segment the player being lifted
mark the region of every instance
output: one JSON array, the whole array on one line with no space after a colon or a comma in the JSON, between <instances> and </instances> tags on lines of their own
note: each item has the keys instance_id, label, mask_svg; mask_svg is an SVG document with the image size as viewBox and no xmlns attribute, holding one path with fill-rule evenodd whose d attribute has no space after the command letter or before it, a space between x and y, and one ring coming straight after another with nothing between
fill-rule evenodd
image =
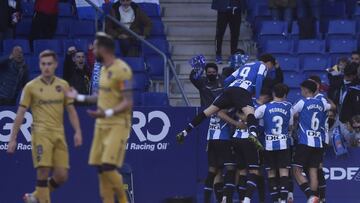
<instances>
[{"instance_id":1,"label":"player being lifted","mask_svg":"<svg viewBox=\"0 0 360 203\"><path fill-rule=\"evenodd\" d=\"M264 123L265 141L264 161L268 175L269 190L273 202L278 202L278 192L280 192L281 203L286 203L288 195L288 186L289 172L291 161L289 145L289 126L293 124L291 104L285 100L290 88L283 84L278 84L274 87L273 94L273 101L267 104L265 104L256 109L255 116L258 119L263 119ZM278 181L277 177L278 172L280 176Z\"/></svg>"},{"instance_id":2,"label":"player being lifted","mask_svg":"<svg viewBox=\"0 0 360 203\"><path fill-rule=\"evenodd\" d=\"M114 197L117 197L118 202L123 203L127 203L127 198L124 190L122 177L116 169L122 166L125 157L126 145L130 133L132 114L132 72L128 65L120 59L116 59L115 52L115 43L113 39L104 33L97 33L94 43L94 54L97 60L103 64L101 70L98 95L87 96L81 95L74 89L65 92L69 98L74 98L80 102L86 102L97 103L97 111L88 110L88 114L92 117L96 118L95 132L90 153L89 164L97 167L99 174L99 183L100 193L103 203L115 203Z\"/></svg>"},{"instance_id":3,"label":"player being lifted","mask_svg":"<svg viewBox=\"0 0 360 203\"><path fill-rule=\"evenodd\" d=\"M318 183L318 169L323 157L323 136L327 111L331 109L331 105L323 100L315 98L317 90L317 86L316 83L310 80L306 80L301 83L301 92L304 99L299 100L293 107L294 114L299 116L298 143L296 147L293 165L294 176L301 189L305 194L308 199L308 202L312 203L314 202L319 203L319 198L317 197ZM310 186L308 179L303 174L303 169L308 169L308 174L310 181Z\"/></svg>"},{"instance_id":4,"label":"player being lifted","mask_svg":"<svg viewBox=\"0 0 360 203\"><path fill-rule=\"evenodd\" d=\"M246 116L246 120L250 135L249 137L257 146L261 148L261 143L256 139L257 135L257 121L254 115L254 109L252 103L252 95L254 91L258 98L265 77L268 70L273 68L275 64L275 58L269 54L265 54L260 57L258 61L243 65L224 81L227 87L221 95L215 99L212 105L196 116L188 125L185 130L184 130L177 135L178 142L183 142L184 138L197 126L208 117L218 112L223 109L227 109L234 108L243 112Z\"/></svg>"},{"instance_id":5,"label":"player being lifted","mask_svg":"<svg viewBox=\"0 0 360 203\"><path fill-rule=\"evenodd\" d=\"M24 115L29 108L32 110L33 122L31 131L32 135L32 154L34 166L37 172L37 179L36 188L34 192L30 194L25 194L24 199L25 203L50 203L50 192L52 192L66 181L68 176L69 162L68 147L65 139L63 121L64 107L68 111L69 119L75 131L74 142L76 147L82 145L82 138L80 126L77 113L73 105L73 100L65 97L63 91L69 87L67 82L55 76L55 71L58 64L55 52L48 50L41 52L39 57L40 63L41 75L26 84L23 90L19 106L12 130L9 144L8 153L14 153L16 149L17 143L16 139L21 125L23 123ZM52 177L48 177L52 171Z\"/></svg>"}]
</instances>

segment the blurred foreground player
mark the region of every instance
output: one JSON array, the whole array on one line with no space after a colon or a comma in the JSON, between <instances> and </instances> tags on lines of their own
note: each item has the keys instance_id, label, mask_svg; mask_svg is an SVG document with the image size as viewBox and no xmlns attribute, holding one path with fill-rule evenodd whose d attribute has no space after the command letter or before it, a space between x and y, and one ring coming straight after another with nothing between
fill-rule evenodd
<instances>
[{"instance_id":1,"label":"blurred foreground player","mask_svg":"<svg viewBox=\"0 0 360 203\"><path fill-rule=\"evenodd\" d=\"M115 58L115 44L113 39L104 33L97 33L94 43L94 53L96 60L103 64L101 70L98 95L87 96L79 94L75 89L71 89L65 93L70 98L74 98L80 102L88 102L97 103L97 111L88 110L88 114L96 119L95 133L90 153L89 164L97 167L99 172L100 193L103 203L115 203L114 196L116 195L118 202L122 203L126 203L127 199L123 184L123 180L117 169L122 166L124 160L127 141L130 133L133 101L132 100L132 72L129 66L121 60Z\"/></svg>"},{"instance_id":2,"label":"blurred foreground player","mask_svg":"<svg viewBox=\"0 0 360 203\"><path fill-rule=\"evenodd\" d=\"M31 194L25 194L24 199L25 203L50 203L50 192L52 192L67 180L68 176L69 162L68 147L65 139L63 121L64 107L68 112L70 121L75 131L74 142L76 147L82 145L82 136L78 116L73 105L73 100L65 97L62 91L70 87L67 82L55 76L54 74L58 64L55 52L46 50L39 54L40 62L41 75L26 84L21 97L20 103L14 123L8 149L8 153L14 153L17 145L16 138L24 118L24 116L28 109L31 108L34 120L31 128L32 138L32 153L34 166L37 170L37 182L35 191ZM49 178L51 171L53 176Z\"/></svg>"}]
</instances>

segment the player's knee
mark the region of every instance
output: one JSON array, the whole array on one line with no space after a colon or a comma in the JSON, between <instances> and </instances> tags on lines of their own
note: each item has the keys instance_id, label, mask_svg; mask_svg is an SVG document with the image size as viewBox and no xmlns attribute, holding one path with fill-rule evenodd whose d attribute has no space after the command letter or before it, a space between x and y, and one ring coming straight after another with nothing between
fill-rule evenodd
<instances>
[{"instance_id":1,"label":"player's knee","mask_svg":"<svg viewBox=\"0 0 360 203\"><path fill-rule=\"evenodd\" d=\"M302 173L303 169L300 167L296 166L294 167L293 168L293 172L295 176L299 176L303 174Z\"/></svg>"},{"instance_id":2,"label":"player's knee","mask_svg":"<svg viewBox=\"0 0 360 203\"><path fill-rule=\"evenodd\" d=\"M208 172L214 173L218 173L216 172L218 171L216 167L209 167Z\"/></svg>"},{"instance_id":3,"label":"player's knee","mask_svg":"<svg viewBox=\"0 0 360 203\"><path fill-rule=\"evenodd\" d=\"M68 172L66 171L62 171L60 172L54 173L54 178L57 184L61 185L61 184L65 183L68 179Z\"/></svg>"},{"instance_id":4,"label":"player's knee","mask_svg":"<svg viewBox=\"0 0 360 203\"><path fill-rule=\"evenodd\" d=\"M238 170L238 174L241 176L246 176L247 174L247 170L245 169L240 169L242 170Z\"/></svg>"},{"instance_id":5,"label":"player's knee","mask_svg":"<svg viewBox=\"0 0 360 203\"><path fill-rule=\"evenodd\" d=\"M250 174L259 175L260 175L260 173L258 169L250 169L249 172Z\"/></svg>"},{"instance_id":6,"label":"player's knee","mask_svg":"<svg viewBox=\"0 0 360 203\"><path fill-rule=\"evenodd\" d=\"M47 179L49 176L49 170L50 172L49 168L45 168L39 167L41 168L37 168L37 178L40 180L47 180Z\"/></svg>"}]
</instances>

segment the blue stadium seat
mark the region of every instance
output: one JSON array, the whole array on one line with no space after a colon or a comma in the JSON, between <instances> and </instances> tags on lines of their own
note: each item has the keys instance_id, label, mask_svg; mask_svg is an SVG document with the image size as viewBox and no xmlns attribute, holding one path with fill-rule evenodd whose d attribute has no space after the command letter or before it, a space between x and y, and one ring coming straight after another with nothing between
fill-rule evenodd
<instances>
[{"instance_id":1,"label":"blue stadium seat","mask_svg":"<svg viewBox=\"0 0 360 203\"><path fill-rule=\"evenodd\" d=\"M167 41L163 39L150 39L149 42L162 51L166 54L169 55L169 45ZM142 44L142 52L144 56L151 55L158 55L157 52L154 51L146 45L144 44Z\"/></svg>"},{"instance_id":2,"label":"blue stadium seat","mask_svg":"<svg viewBox=\"0 0 360 203\"><path fill-rule=\"evenodd\" d=\"M22 13L23 17L32 17L34 13L34 3L31 1L26 1L28 2L22 1L21 3Z\"/></svg>"},{"instance_id":3,"label":"blue stadium seat","mask_svg":"<svg viewBox=\"0 0 360 203\"><path fill-rule=\"evenodd\" d=\"M278 54L289 54L293 53L293 41L291 40L269 40L267 41L266 42L264 51L265 53Z\"/></svg>"},{"instance_id":4,"label":"blue stadium seat","mask_svg":"<svg viewBox=\"0 0 360 203\"><path fill-rule=\"evenodd\" d=\"M160 8L158 4L152 3L138 3L139 7L150 17L160 17Z\"/></svg>"},{"instance_id":5,"label":"blue stadium seat","mask_svg":"<svg viewBox=\"0 0 360 203\"><path fill-rule=\"evenodd\" d=\"M343 39L345 40L339 39L334 39L329 41L329 53L331 54L336 53L334 54L341 53L350 53L353 51L357 50L357 41L355 40L349 40Z\"/></svg>"},{"instance_id":6,"label":"blue stadium seat","mask_svg":"<svg viewBox=\"0 0 360 203\"><path fill-rule=\"evenodd\" d=\"M298 57L287 55L289 56L280 56L276 57L276 59L278 62L280 66L283 71L299 71L299 59Z\"/></svg>"},{"instance_id":7,"label":"blue stadium seat","mask_svg":"<svg viewBox=\"0 0 360 203\"><path fill-rule=\"evenodd\" d=\"M59 17L73 17L71 4L67 3L59 3Z\"/></svg>"},{"instance_id":8,"label":"blue stadium seat","mask_svg":"<svg viewBox=\"0 0 360 203\"><path fill-rule=\"evenodd\" d=\"M87 52L88 48L88 45L93 42L86 40L88 39L66 39L61 41L63 42L64 53L66 53L68 48L72 46L75 46L77 50L82 50L86 52Z\"/></svg>"},{"instance_id":9,"label":"blue stadium seat","mask_svg":"<svg viewBox=\"0 0 360 203\"><path fill-rule=\"evenodd\" d=\"M299 40L297 46L297 53L300 54L325 54L326 46L326 44L324 40Z\"/></svg>"},{"instance_id":10,"label":"blue stadium seat","mask_svg":"<svg viewBox=\"0 0 360 203\"><path fill-rule=\"evenodd\" d=\"M284 83L288 85L289 87L293 87L298 88L300 87L300 84L303 80L303 75L298 73L299 72L289 71L284 71Z\"/></svg>"},{"instance_id":11,"label":"blue stadium seat","mask_svg":"<svg viewBox=\"0 0 360 203\"><path fill-rule=\"evenodd\" d=\"M133 100L133 105L136 106L142 106L142 91L140 91L134 90L133 92L132 90Z\"/></svg>"},{"instance_id":12,"label":"blue stadium seat","mask_svg":"<svg viewBox=\"0 0 360 203\"><path fill-rule=\"evenodd\" d=\"M146 56L145 59L148 72L151 79L157 80L161 80L164 76L164 62L162 57L158 55L152 55L150 56Z\"/></svg>"},{"instance_id":13,"label":"blue stadium seat","mask_svg":"<svg viewBox=\"0 0 360 203\"><path fill-rule=\"evenodd\" d=\"M25 59L25 61L28 67L29 72L30 76L32 74L38 74L40 73L39 64L39 60L37 56L26 56Z\"/></svg>"},{"instance_id":14,"label":"blue stadium seat","mask_svg":"<svg viewBox=\"0 0 360 203\"><path fill-rule=\"evenodd\" d=\"M351 39L355 37L356 33L356 22L352 20L333 20L329 22L329 25L327 35L327 40L336 39Z\"/></svg>"},{"instance_id":15,"label":"blue stadium seat","mask_svg":"<svg viewBox=\"0 0 360 203\"><path fill-rule=\"evenodd\" d=\"M53 50L54 51L58 54L62 54L63 52L62 44L60 40L56 40L56 39L54 40L34 40L33 44L34 48L34 53L36 57L40 52L41 52L47 49Z\"/></svg>"},{"instance_id":16,"label":"blue stadium seat","mask_svg":"<svg viewBox=\"0 0 360 203\"><path fill-rule=\"evenodd\" d=\"M256 2L253 9L249 11L248 19L249 18L250 18L249 20L255 24L256 31L257 30L259 30L260 25L262 21L266 20L267 21L272 20L271 13L268 6L267 2L252 1L255 2Z\"/></svg>"},{"instance_id":17,"label":"blue stadium seat","mask_svg":"<svg viewBox=\"0 0 360 203\"><path fill-rule=\"evenodd\" d=\"M131 67L132 71L136 73L136 72L140 72L141 73L145 72L145 63L143 57L123 57L122 59Z\"/></svg>"},{"instance_id":18,"label":"blue stadium seat","mask_svg":"<svg viewBox=\"0 0 360 203\"><path fill-rule=\"evenodd\" d=\"M133 88L136 90L142 91L146 91L149 86L149 80L148 76L144 73L135 73L133 76Z\"/></svg>"},{"instance_id":19,"label":"blue stadium seat","mask_svg":"<svg viewBox=\"0 0 360 203\"><path fill-rule=\"evenodd\" d=\"M323 18L330 19L342 19L347 17L346 14L346 7L345 2L341 1L337 1L331 2L328 1L328 2L322 4L322 10L321 14Z\"/></svg>"},{"instance_id":20,"label":"blue stadium seat","mask_svg":"<svg viewBox=\"0 0 360 203\"><path fill-rule=\"evenodd\" d=\"M308 57L304 57L301 62L301 66L303 71L316 71L320 70L321 71L326 69L327 67L328 69L328 61L327 57L317 56L306 56Z\"/></svg>"},{"instance_id":21,"label":"blue stadium seat","mask_svg":"<svg viewBox=\"0 0 360 203\"><path fill-rule=\"evenodd\" d=\"M17 25L15 31L16 38L21 38L28 39L30 34L31 26L31 19L22 19Z\"/></svg>"},{"instance_id":22,"label":"blue stadium seat","mask_svg":"<svg viewBox=\"0 0 360 203\"><path fill-rule=\"evenodd\" d=\"M287 34L287 23L282 21L263 21L261 24L259 35L261 36L268 35L277 35L286 36Z\"/></svg>"},{"instance_id":23,"label":"blue stadium seat","mask_svg":"<svg viewBox=\"0 0 360 203\"><path fill-rule=\"evenodd\" d=\"M299 88L290 88L290 89L289 93L287 97L288 101L294 104L299 100L302 98L301 91L301 89Z\"/></svg>"},{"instance_id":24,"label":"blue stadium seat","mask_svg":"<svg viewBox=\"0 0 360 203\"><path fill-rule=\"evenodd\" d=\"M70 29L71 36L75 38L88 38L93 39L96 31L95 30L95 26L94 21L89 21L83 20L85 21L74 21Z\"/></svg>"},{"instance_id":25,"label":"blue stadium seat","mask_svg":"<svg viewBox=\"0 0 360 203\"><path fill-rule=\"evenodd\" d=\"M63 78L64 62L65 58L62 56L58 56L58 66L55 73L56 75L57 76L61 78Z\"/></svg>"},{"instance_id":26,"label":"blue stadium seat","mask_svg":"<svg viewBox=\"0 0 360 203\"><path fill-rule=\"evenodd\" d=\"M29 45L29 41L24 39L12 39L14 40L8 39L3 41L3 46L4 54L7 55L11 53L14 46L20 46L22 48L24 55L28 55L31 54L30 46Z\"/></svg>"},{"instance_id":27,"label":"blue stadium seat","mask_svg":"<svg viewBox=\"0 0 360 203\"><path fill-rule=\"evenodd\" d=\"M72 20L70 19L59 19L58 22L55 34L55 38L58 39L68 39L69 37L69 33L70 27L72 24Z\"/></svg>"},{"instance_id":28,"label":"blue stadium seat","mask_svg":"<svg viewBox=\"0 0 360 203\"><path fill-rule=\"evenodd\" d=\"M164 26L163 22L161 21L162 20L157 18L152 20L152 29L150 35L151 38L158 38L165 39Z\"/></svg>"},{"instance_id":29,"label":"blue stadium seat","mask_svg":"<svg viewBox=\"0 0 360 203\"><path fill-rule=\"evenodd\" d=\"M160 106L164 107L165 106L169 106L169 101L168 97L166 93L154 92L144 92L146 93L142 93L142 102L143 106Z\"/></svg>"}]
</instances>

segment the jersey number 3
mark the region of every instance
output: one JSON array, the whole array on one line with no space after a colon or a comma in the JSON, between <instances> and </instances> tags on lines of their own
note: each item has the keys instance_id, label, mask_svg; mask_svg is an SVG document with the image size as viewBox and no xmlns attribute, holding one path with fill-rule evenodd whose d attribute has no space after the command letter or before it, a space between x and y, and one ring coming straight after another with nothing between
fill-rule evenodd
<instances>
[{"instance_id":1,"label":"jersey number 3","mask_svg":"<svg viewBox=\"0 0 360 203\"><path fill-rule=\"evenodd\" d=\"M283 134L282 133L283 118L280 116L274 116L272 119L272 120L275 124L275 128L274 128L270 131L272 131L272 134L277 135Z\"/></svg>"}]
</instances>

